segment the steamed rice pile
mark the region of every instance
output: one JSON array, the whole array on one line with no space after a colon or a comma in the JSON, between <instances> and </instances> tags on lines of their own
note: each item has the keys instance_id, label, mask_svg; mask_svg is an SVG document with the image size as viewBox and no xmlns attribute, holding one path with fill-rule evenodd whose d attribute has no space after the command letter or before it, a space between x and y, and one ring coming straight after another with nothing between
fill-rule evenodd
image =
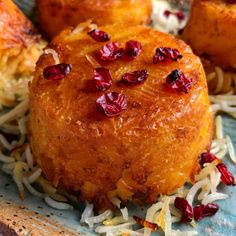
<instances>
[{"instance_id":1,"label":"steamed rice pile","mask_svg":"<svg viewBox=\"0 0 236 236\"><path fill-rule=\"evenodd\" d=\"M106 210L102 214L94 216L93 205L86 202L86 206L81 216L81 224L85 224L94 229L96 233L103 234L108 236L119 235L147 236L151 234L152 230L149 225L157 225L164 232L166 236L190 236L199 234L195 230L187 231L173 230L173 224L181 221L181 214L174 206L175 197L185 198L191 206L195 200L204 205L205 204L228 198L227 194L218 192L221 175L214 162L203 165L205 166L195 178L195 184L182 187L174 194L170 196L160 196L155 204L148 207L145 217L142 221L144 227L137 229L137 223L129 213L127 208L121 208L121 203L119 199L113 199L113 203L118 207L118 212L114 213L110 210ZM0 99L1 108L0 112L0 130L5 133L13 135L15 139L9 142L3 134L0 134L0 161L4 164L0 167L6 174L11 175L18 188L20 198L24 199L26 189L32 194L40 198L43 198L48 205L54 208L62 210L68 210L73 208L68 199L74 197L67 194L62 190L54 188L42 175L42 171L33 158L27 138L28 100L27 84L30 78L20 78L20 82L16 80L9 81L2 78L0 84L7 89L5 95L12 99L15 93L20 93L19 99L13 98L17 105L4 110ZM207 71L207 79L210 85L214 85L211 89L213 95L210 96L213 111L216 113L220 111L226 112L236 118L236 97L235 93L236 75L225 71L218 67L210 67ZM153 19L153 26L159 30L176 34L180 28L183 28L186 22L186 18L180 22L173 14L167 18L163 13L167 10L174 12L176 11L166 1L154 0L154 6L159 6L154 8ZM221 116L216 116L215 121L216 130L215 135L211 148L211 153L220 159L229 158L236 164L236 158L232 142L229 136L224 135ZM57 55L52 51L45 51L53 56L55 61L58 60ZM194 226L196 224L193 220L190 225Z\"/></svg>"}]
</instances>

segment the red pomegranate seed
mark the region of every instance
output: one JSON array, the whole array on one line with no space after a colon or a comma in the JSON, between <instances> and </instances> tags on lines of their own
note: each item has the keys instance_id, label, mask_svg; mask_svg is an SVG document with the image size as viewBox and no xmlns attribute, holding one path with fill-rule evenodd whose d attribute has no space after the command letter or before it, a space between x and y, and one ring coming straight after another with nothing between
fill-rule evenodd
<instances>
[{"instance_id":1,"label":"red pomegranate seed","mask_svg":"<svg viewBox=\"0 0 236 236\"><path fill-rule=\"evenodd\" d=\"M187 222L191 222L193 217L193 210L191 206L187 201L186 199L178 197L176 197L175 200L174 205L177 209L181 211L182 215L181 222L185 223Z\"/></svg>"},{"instance_id":2,"label":"red pomegranate seed","mask_svg":"<svg viewBox=\"0 0 236 236\"><path fill-rule=\"evenodd\" d=\"M133 59L138 56L141 52L142 48L141 43L137 41L129 40L131 41L126 42L125 48L125 52L126 56L131 58Z\"/></svg>"},{"instance_id":3,"label":"red pomegranate seed","mask_svg":"<svg viewBox=\"0 0 236 236\"><path fill-rule=\"evenodd\" d=\"M169 74L166 79L166 83L167 87L175 91L180 92L188 93L191 87L193 82L192 79L184 75L181 70L178 70L176 69Z\"/></svg>"},{"instance_id":4,"label":"red pomegranate seed","mask_svg":"<svg viewBox=\"0 0 236 236\"><path fill-rule=\"evenodd\" d=\"M110 36L105 32L97 29L93 29L95 30L90 30L92 31L88 32L88 35L92 36L90 37L93 38L95 41L100 42L106 42L110 40Z\"/></svg>"},{"instance_id":5,"label":"red pomegranate seed","mask_svg":"<svg viewBox=\"0 0 236 236\"><path fill-rule=\"evenodd\" d=\"M46 67L43 71L44 78L50 80L60 80L66 77L70 72L72 68L73 67L69 64L62 63L60 64L54 65Z\"/></svg>"},{"instance_id":6,"label":"red pomegranate seed","mask_svg":"<svg viewBox=\"0 0 236 236\"><path fill-rule=\"evenodd\" d=\"M104 68L98 68L94 69L93 77L96 85L96 88L101 91L104 91L111 87L112 81L112 77L108 69Z\"/></svg>"},{"instance_id":7,"label":"red pomegranate seed","mask_svg":"<svg viewBox=\"0 0 236 236\"><path fill-rule=\"evenodd\" d=\"M219 206L218 205L213 203L208 203L210 204L204 205L202 204L195 206L193 212L194 210L194 218L196 221L200 221L203 217L209 217L215 215L219 209Z\"/></svg>"},{"instance_id":8,"label":"red pomegranate seed","mask_svg":"<svg viewBox=\"0 0 236 236\"><path fill-rule=\"evenodd\" d=\"M202 167L203 167L205 163L210 163L217 159L217 157L213 154L209 152L205 152L201 154L201 156L200 163Z\"/></svg>"},{"instance_id":9,"label":"red pomegranate seed","mask_svg":"<svg viewBox=\"0 0 236 236\"><path fill-rule=\"evenodd\" d=\"M156 52L154 56L153 57L153 63L155 64L159 62L164 62L177 61L177 60L182 58L183 57L178 50L179 49L175 49L166 47L160 47L156 49Z\"/></svg>"},{"instance_id":10,"label":"red pomegranate seed","mask_svg":"<svg viewBox=\"0 0 236 236\"><path fill-rule=\"evenodd\" d=\"M137 216L133 216L133 219L139 224L146 228L148 228L153 231L157 230L158 229L158 225L154 223L147 221Z\"/></svg>"},{"instance_id":11,"label":"red pomegranate seed","mask_svg":"<svg viewBox=\"0 0 236 236\"><path fill-rule=\"evenodd\" d=\"M148 75L148 71L146 70L137 70L139 71L128 72L130 73L125 73L122 77L122 81L128 84L138 84L142 83L147 79Z\"/></svg>"},{"instance_id":12,"label":"red pomegranate seed","mask_svg":"<svg viewBox=\"0 0 236 236\"><path fill-rule=\"evenodd\" d=\"M234 186L235 184L235 179L233 175L228 169L226 165L222 163L220 163L216 166L217 168L221 174L221 181L226 185L230 186Z\"/></svg>"},{"instance_id":13,"label":"red pomegranate seed","mask_svg":"<svg viewBox=\"0 0 236 236\"><path fill-rule=\"evenodd\" d=\"M96 102L97 106L97 108L103 112L106 116L110 117L117 116L124 110L126 110L127 104L125 95L114 92L109 92L111 93L107 93L98 98Z\"/></svg>"},{"instance_id":14,"label":"red pomegranate seed","mask_svg":"<svg viewBox=\"0 0 236 236\"><path fill-rule=\"evenodd\" d=\"M124 49L120 48L118 43L116 42L110 42L103 46L98 52L98 56L101 60L108 61L113 61L121 57L124 53Z\"/></svg>"}]
</instances>

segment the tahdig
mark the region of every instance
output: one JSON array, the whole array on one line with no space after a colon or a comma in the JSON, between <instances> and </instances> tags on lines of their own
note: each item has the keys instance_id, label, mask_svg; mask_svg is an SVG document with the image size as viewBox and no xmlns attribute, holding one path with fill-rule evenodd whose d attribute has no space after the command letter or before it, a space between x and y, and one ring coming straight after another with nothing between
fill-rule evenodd
<instances>
[{"instance_id":1,"label":"tahdig","mask_svg":"<svg viewBox=\"0 0 236 236\"><path fill-rule=\"evenodd\" d=\"M38 16L41 29L43 33L47 38L51 38L57 35L61 31L69 26L77 26L78 24L90 19L98 25L104 25L116 23L116 24L120 24L120 27L123 28L128 25L133 25L146 24L150 23L151 19L152 8L152 4L151 0L88 0L45 0L38 0L37 3Z\"/></svg>"},{"instance_id":2,"label":"tahdig","mask_svg":"<svg viewBox=\"0 0 236 236\"><path fill-rule=\"evenodd\" d=\"M143 26L132 26L121 30L119 25L113 25L101 27L95 32L81 24L73 31L69 29L64 31L47 46L55 53L51 54L43 54L38 61L34 78L30 86L30 98L29 137L34 157L48 179L56 186L62 186L70 192L77 193L80 200L92 202L97 209L112 207L111 199L119 198L123 201L148 202L155 202L158 195L171 193L188 181L193 181L193 177L198 171L198 156L210 146L213 130L213 121L208 96L205 74L200 60L184 42L171 36ZM142 71L144 76L137 82L137 72L129 77L125 74L136 71ZM167 84L172 75L177 76L172 84ZM124 73L131 82L121 83L120 79L125 79ZM106 111L108 99L111 99L111 108ZM104 81L104 76L107 81L99 88L100 82ZM95 76L97 80L97 87L93 84ZM186 81L190 82L188 86L183 86ZM104 94L111 97L105 99ZM133 48L133 54L128 50Z\"/></svg>"},{"instance_id":3,"label":"tahdig","mask_svg":"<svg viewBox=\"0 0 236 236\"><path fill-rule=\"evenodd\" d=\"M197 55L202 56L223 68L236 68L236 43L235 39L236 31L236 6L235 1L231 0L194 0L193 3L190 18L183 32L183 39L191 46L193 50Z\"/></svg>"},{"instance_id":4,"label":"tahdig","mask_svg":"<svg viewBox=\"0 0 236 236\"><path fill-rule=\"evenodd\" d=\"M0 66L1 74L9 76L15 74L19 76L26 76L31 75L34 70L35 64L41 52L38 48L39 48L40 36L35 29L31 23L11 0L0 0L0 22L1 20L0 29Z\"/></svg>"}]
</instances>

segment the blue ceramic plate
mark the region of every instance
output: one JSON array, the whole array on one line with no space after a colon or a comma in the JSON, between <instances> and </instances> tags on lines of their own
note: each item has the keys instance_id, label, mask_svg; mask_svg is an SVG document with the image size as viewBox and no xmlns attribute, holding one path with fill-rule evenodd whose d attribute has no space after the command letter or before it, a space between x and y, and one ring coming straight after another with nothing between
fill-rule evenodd
<instances>
[{"instance_id":1,"label":"blue ceramic plate","mask_svg":"<svg viewBox=\"0 0 236 236\"><path fill-rule=\"evenodd\" d=\"M25 205L30 209L38 212L46 216L52 213L51 218L57 221L62 225L71 229L76 232L85 233L88 235L97 235L85 227L81 226L79 222L80 215L84 207L83 205L78 206L78 209L70 211L61 211L55 210L47 206L44 201L38 198L31 195L27 195L25 200L22 204L18 196L17 189L15 185L11 179L7 176L0 172L0 195L3 195L4 200L8 200ZM236 236L236 188L230 187L223 187L223 185L221 190L230 195L229 199L222 201L218 202L220 206L220 210L215 216L210 218L206 218L200 222L195 230L199 232L199 235L204 236L225 236L223 235L232 236ZM225 115L223 119L224 129L225 133L229 135L233 142L236 148L236 120L233 119ZM34 0L15 0L19 5L26 15L30 16L31 18L35 16L32 10L34 5ZM144 211L136 207L131 206L129 210L131 215L143 215ZM225 160L228 166L233 173L236 173L236 166L230 160ZM189 226L185 226L176 224L176 228L181 228L185 227L191 230L193 229ZM157 233L156 235L162 235Z\"/></svg>"}]
</instances>

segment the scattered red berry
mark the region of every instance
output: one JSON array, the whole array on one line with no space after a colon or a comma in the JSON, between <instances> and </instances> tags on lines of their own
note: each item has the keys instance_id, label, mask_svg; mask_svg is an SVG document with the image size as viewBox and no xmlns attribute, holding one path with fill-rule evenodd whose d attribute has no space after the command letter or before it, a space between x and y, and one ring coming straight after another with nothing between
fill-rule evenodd
<instances>
[{"instance_id":1,"label":"scattered red berry","mask_svg":"<svg viewBox=\"0 0 236 236\"><path fill-rule=\"evenodd\" d=\"M97 106L98 109L103 112L106 116L110 117L117 116L123 111L126 110L127 104L125 95L114 92L109 92L111 93L107 93L98 98L96 102Z\"/></svg>"},{"instance_id":2,"label":"scattered red berry","mask_svg":"<svg viewBox=\"0 0 236 236\"><path fill-rule=\"evenodd\" d=\"M93 29L95 30L90 30L92 31L88 32L88 35L92 36L90 37L93 38L95 41L100 42L106 42L110 40L110 36L105 32L97 29Z\"/></svg>"},{"instance_id":3,"label":"scattered red berry","mask_svg":"<svg viewBox=\"0 0 236 236\"><path fill-rule=\"evenodd\" d=\"M201 156L200 163L203 168L204 164L213 162L213 161L217 159L217 157L213 154L209 152L205 152L201 154Z\"/></svg>"},{"instance_id":4,"label":"scattered red berry","mask_svg":"<svg viewBox=\"0 0 236 236\"><path fill-rule=\"evenodd\" d=\"M113 61L121 57L124 53L124 49L120 48L118 43L116 42L110 42L103 46L98 52L98 56L101 60L108 61Z\"/></svg>"},{"instance_id":5,"label":"scattered red berry","mask_svg":"<svg viewBox=\"0 0 236 236\"><path fill-rule=\"evenodd\" d=\"M212 216L217 213L218 209L219 211L219 206L217 204L213 203L210 203L208 204L204 207L203 214L204 217Z\"/></svg>"},{"instance_id":6,"label":"scattered red berry","mask_svg":"<svg viewBox=\"0 0 236 236\"><path fill-rule=\"evenodd\" d=\"M215 215L219 209L219 206L218 205L213 203L210 203L206 205L201 204L194 207L193 212L194 210L194 218L196 221L200 221L203 217L207 217Z\"/></svg>"},{"instance_id":7,"label":"scattered red berry","mask_svg":"<svg viewBox=\"0 0 236 236\"><path fill-rule=\"evenodd\" d=\"M155 64L159 62L164 62L177 61L177 60L182 58L183 57L178 50L179 49L175 49L166 47L159 47L161 48L157 48L156 51L155 55L153 57L153 63Z\"/></svg>"},{"instance_id":8,"label":"scattered red berry","mask_svg":"<svg viewBox=\"0 0 236 236\"><path fill-rule=\"evenodd\" d=\"M184 20L185 18L185 16L183 12L179 11L175 13L176 16L180 22Z\"/></svg>"},{"instance_id":9,"label":"scattered red berry","mask_svg":"<svg viewBox=\"0 0 236 236\"><path fill-rule=\"evenodd\" d=\"M203 211L205 207L205 205L201 204L196 206L195 206L193 210L194 214L194 218L196 221L200 221L203 217Z\"/></svg>"},{"instance_id":10,"label":"scattered red berry","mask_svg":"<svg viewBox=\"0 0 236 236\"><path fill-rule=\"evenodd\" d=\"M187 201L186 199L178 197L176 197L175 200L174 205L177 209L181 211L182 215L181 222L185 223L187 222L191 222L193 217L193 210L191 206Z\"/></svg>"},{"instance_id":11,"label":"scattered red berry","mask_svg":"<svg viewBox=\"0 0 236 236\"><path fill-rule=\"evenodd\" d=\"M101 91L104 91L111 87L112 81L112 77L108 69L104 68L98 68L94 69L93 77L96 85L96 88Z\"/></svg>"},{"instance_id":12,"label":"scattered red berry","mask_svg":"<svg viewBox=\"0 0 236 236\"><path fill-rule=\"evenodd\" d=\"M173 13L171 11L167 10L166 11L165 9L164 14L167 18Z\"/></svg>"},{"instance_id":13,"label":"scattered red berry","mask_svg":"<svg viewBox=\"0 0 236 236\"><path fill-rule=\"evenodd\" d=\"M221 181L226 185L230 186L234 186L235 184L235 179L233 175L228 169L226 165L222 163L220 163L216 166L218 170L221 174Z\"/></svg>"},{"instance_id":14,"label":"scattered red berry","mask_svg":"<svg viewBox=\"0 0 236 236\"><path fill-rule=\"evenodd\" d=\"M178 19L180 22L184 20L185 18L185 17L184 13L180 11L176 12L172 12L168 10L165 10L164 13L165 17L167 17L167 18L171 15L175 15Z\"/></svg>"},{"instance_id":15,"label":"scattered red berry","mask_svg":"<svg viewBox=\"0 0 236 236\"><path fill-rule=\"evenodd\" d=\"M210 163L214 161L214 160L218 160L220 163L216 165L216 167L221 174L221 180L225 185L234 186L235 184L235 179L233 175L228 169L226 165L221 162L215 155L208 152L204 152L206 153L202 153L200 162L202 166L202 168L205 163Z\"/></svg>"},{"instance_id":16,"label":"scattered red berry","mask_svg":"<svg viewBox=\"0 0 236 236\"><path fill-rule=\"evenodd\" d=\"M142 83L147 79L148 75L148 71L146 70L137 70L139 71L128 72L130 73L125 73L122 77L122 81L128 84L138 84Z\"/></svg>"},{"instance_id":17,"label":"scattered red berry","mask_svg":"<svg viewBox=\"0 0 236 236\"><path fill-rule=\"evenodd\" d=\"M43 75L45 79L50 80L60 80L64 78L71 72L72 66L69 64L62 63L60 64L54 65L46 67L43 71Z\"/></svg>"},{"instance_id":18,"label":"scattered red berry","mask_svg":"<svg viewBox=\"0 0 236 236\"><path fill-rule=\"evenodd\" d=\"M142 47L140 42L132 40L131 40L127 42L126 41L125 50L125 55L130 58L134 59L136 57L141 53Z\"/></svg>"},{"instance_id":19,"label":"scattered red berry","mask_svg":"<svg viewBox=\"0 0 236 236\"><path fill-rule=\"evenodd\" d=\"M169 74L166 79L166 83L167 87L177 92L181 92L188 93L193 83L192 79L184 75L181 70L178 70L176 69Z\"/></svg>"}]
</instances>

